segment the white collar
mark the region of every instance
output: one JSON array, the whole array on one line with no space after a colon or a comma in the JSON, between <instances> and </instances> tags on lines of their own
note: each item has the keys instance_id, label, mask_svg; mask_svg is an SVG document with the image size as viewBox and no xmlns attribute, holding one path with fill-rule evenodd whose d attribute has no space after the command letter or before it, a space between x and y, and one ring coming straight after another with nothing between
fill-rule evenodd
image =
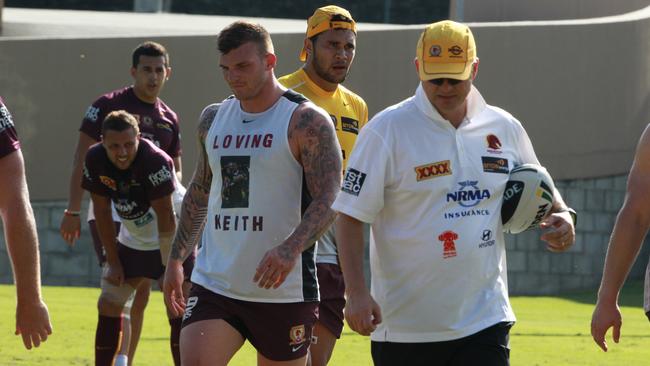
<instances>
[{"instance_id":1,"label":"white collar","mask_svg":"<svg viewBox=\"0 0 650 366\"><path fill-rule=\"evenodd\" d=\"M438 111L432 105L424 91L421 82L417 88L414 98L415 103L418 109L419 109L428 117L435 121L449 123L449 121L442 117ZM473 84L467 98L467 111L465 119L469 121L483 111L487 105L483 97Z\"/></svg>"}]
</instances>

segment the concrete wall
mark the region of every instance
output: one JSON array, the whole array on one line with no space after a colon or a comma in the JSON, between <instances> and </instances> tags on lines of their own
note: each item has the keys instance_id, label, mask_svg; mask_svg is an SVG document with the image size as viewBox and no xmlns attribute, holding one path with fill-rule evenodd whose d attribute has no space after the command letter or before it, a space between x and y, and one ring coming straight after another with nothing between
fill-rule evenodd
<instances>
[{"instance_id":1,"label":"concrete wall","mask_svg":"<svg viewBox=\"0 0 650 366\"><path fill-rule=\"evenodd\" d=\"M450 0L450 18L467 22L495 22L529 20L583 19L622 14L641 9L649 5L648 0L546 0L542 1L536 0Z\"/></svg>"},{"instance_id":2,"label":"concrete wall","mask_svg":"<svg viewBox=\"0 0 650 366\"><path fill-rule=\"evenodd\" d=\"M581 219L576 247L567 255L547 254L534 233L509 238L510 283L514 293L534 291L543 292L593 286L599 281L607 240L616 211L620 207L625 180L639 135L650 119L650 7L632 14L595 20L473 24L481 63L477 84L489 103L503 107L521 120L535 145L539 158L566 192L566 201L580 211ZM95 284L98 274L87 233L76 248L69 250L58 236L58 225L64 205L72 155L81 118L89 103L103 92L129 83L129 56L133 47L143 40L152 38L165 44L170 51L174 73L162 96L182 117L185 182L190 178L196 158L195 125L202 106L222 99L230 93L219 74L213 36L186 35L160 37L122 37L0 38L0 93L14 114L27 163L28 179L37 214L43 253L44 283ZM417 84L413 60L415 44L422 26L410 26L395 30L363 31L359 33L357 58L347 85L365 98L372 114L412 94ZM293 33L272 32L279 60L277 75L283 75L300 66L297 57L303 37L302 30ZM0 255L0 281L9 281L6 258Z\"/></svg>"},{"instance_id":3,"label":"concrete wall","mask_svg":"<svg viewBox=\"0 0 650 366\"><path fill-rule=\"evenodd\" d=\"M590 24L579 22L474 24L473 28L477 39L481 68L476 83L489 103L503 107L521 120L533 141L540 159L556 179L587 178L622 174L628 171L638 137L650 118L650 7L633 17ZM129 56L133 46L150 37L122 38L0 39L0 92L14 115L28 165L27 172L33 200L65 199L72 155L81 118L89 103L102 93L129 83ZM184 141L184 164L189 178L196 157L195 126L200 111L206 104L221 100L230 93L218 72L214 41L212 36L174 36L170 37L151 37L165 44L170 50L174 73L162 96L181 116ZM412 26L396 30L365 31L359 34L357 58L347 85L365 98L372 114L412 94L417 84L413 61L415 44L421 27ZM276 72L280 76L300 66L297 56L303 37L301 33L273 34L279 62Z\"/></svg>"}]
</instances>

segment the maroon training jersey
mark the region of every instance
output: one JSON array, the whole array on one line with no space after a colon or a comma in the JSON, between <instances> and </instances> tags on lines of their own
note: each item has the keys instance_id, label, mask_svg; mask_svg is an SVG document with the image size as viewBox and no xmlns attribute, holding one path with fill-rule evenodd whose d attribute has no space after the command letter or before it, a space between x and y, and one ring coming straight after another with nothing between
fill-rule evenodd
<instances>
[{"instance_id":1,"label":"maroon training jersey","mask_svg":"<svg viewBox=\"0 0 650 366\"><path fill-rule=\"evenodd\" d=\"M4 157L15 151L20 149L20 143L17 136L14 126L13 120L11 115L9 111L6 107L2 98L0 96L0 158Z\"/></svg>"},{"instance_id":2,"label":"maroon training jersey","mask_svg":"<svg viewBox=\"0 0 650 366\"><path fill-rule=\"evenodd\" d=\"M124 110L135 116L139 123L141 136L153 142L174 159L182 154L178 118L176 113L158 98L154 104L144 102L135 95L133 87L129 86L103 95L92 104L87 110L79 130L97 141L101 140L101 124L108 113L118 110Z\"/></svg>"},{"instance_id":3,"label":"maroon training jersey","mask_svg":"<svg viewBox=\"0 0 650 366\"><path fill-rule=\"evenodd\" d=\"M140 139L136 157L128 169L122 170L115 167L109 159L104 146L100 143L91 146L87 152L83 172L82 187L93 193L110 198L113 202L119 216L126 220L136 220L149 212L151 201L172 194L175 188L173 162L168 155L148 140Z\"/></svg>"}]
</instances>

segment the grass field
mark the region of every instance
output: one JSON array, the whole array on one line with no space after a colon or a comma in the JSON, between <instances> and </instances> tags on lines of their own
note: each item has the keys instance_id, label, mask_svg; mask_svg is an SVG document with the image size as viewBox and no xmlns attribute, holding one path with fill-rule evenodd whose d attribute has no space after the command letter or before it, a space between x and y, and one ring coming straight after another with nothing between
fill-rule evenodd
<instances>
[{"instance_id":1,"label":"grass field","mask_svg":"<svg viewBox=\"0 0 650 366\"><path fill-rule=\"evenodd\" d=\"M621 300L624 322L621 344L610 344L610 350L607 354L600 351L591 339L589 325L595 297L594 293L580 293L559 297L512 297L512 303L519 320L511 332L511 362L513 366L559 365L578 365L595 366L599 365L634 366L650 364L650 326L642 311L642 287L638 282L625 287ZM45 287L43 293L50 310L54 331L50 339L38 349L28 351L23 348L20 338L13 335L15 298L13 286L1 285L0 293L0 366L22 365L56 366L81 365L92 365L94 337L97 316L95 305L99 290L92 288ZM145 317L145 325L135 361L136 366L150 366L171 365L171 360L168 347L168 324L165 318L161 293L153 292ZM368 339L357 335L346 328L335 350L331 365L349 365L356 366L371 365ZM255 364L255 351L247 344L237 355L231 364L239 366Z\"/></svg>"}]
</instances>

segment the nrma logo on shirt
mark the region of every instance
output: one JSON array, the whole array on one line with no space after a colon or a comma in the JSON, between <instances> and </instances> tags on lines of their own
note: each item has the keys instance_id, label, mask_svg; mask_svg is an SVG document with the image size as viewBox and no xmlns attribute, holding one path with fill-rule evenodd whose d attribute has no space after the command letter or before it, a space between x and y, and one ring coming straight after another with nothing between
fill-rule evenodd
<instances>
[{"instance_id":1,"label":"nrma logo on shirt","mask_svg":"<svg viewBox=\"0 0 650 366\"><path fill-rule=\"evenodd\" d=\"M458 183L460 187L457 191L453 192L447 194L447 202L454 202L458 203L461 207L473 207L479 204L482 200L489 199L491 196L489 190L485 189L480 189L478 185L478 181L467 180Z\"/></svg>"}]
</instances>

